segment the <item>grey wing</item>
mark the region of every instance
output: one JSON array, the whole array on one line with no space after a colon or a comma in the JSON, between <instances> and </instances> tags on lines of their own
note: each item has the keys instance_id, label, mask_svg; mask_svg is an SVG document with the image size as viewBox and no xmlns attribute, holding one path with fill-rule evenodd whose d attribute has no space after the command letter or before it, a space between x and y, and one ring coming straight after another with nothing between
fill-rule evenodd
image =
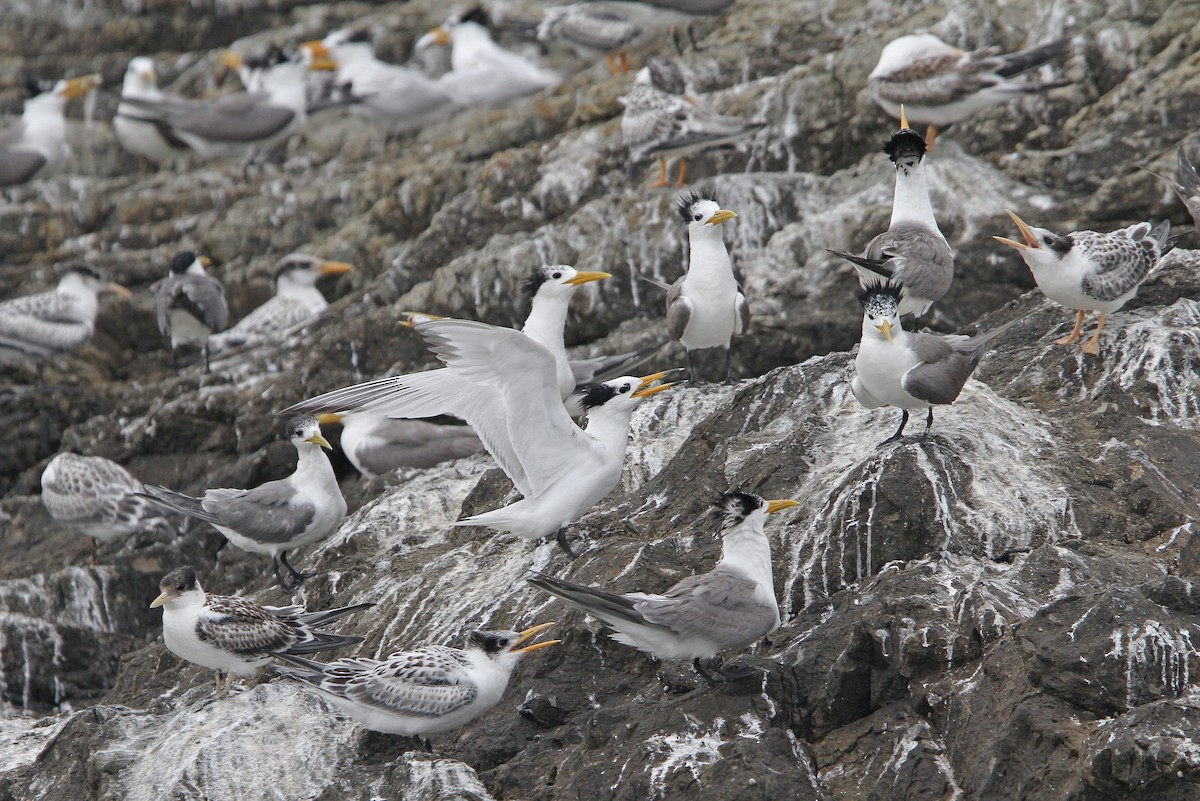
<instances>
[{"instance_id":1,"label":"grey wing","mask_svg":"<svg viewBox=\"0 0 1200 801\"><path fill-rule=\"evenodd\" d=\"M196 625L196 634L200 640L245 658L261 658L286 649L297 639L294 628L259 605L246 599L230 596L210 596L206 598L205 606L210 615L202 615Z\"/></svg>"},{"instance_id":2,"label":"grey wing","mask_svg":"<svg viewBox=\"0 0 1200 801\"><path fill-rule=\"evenodd\" d=\"M224 288L220 281L209 276L189 275L183 283L173 305L177 308L185 308L211 330L218 331L227 326L228 310Z\"/></svg>"},{"instance_id":3,"label":"grey wing","mask_svg":"<svg viewBox=\"0 0 1200 801\"><path fill-rule=\"evenodd\" d=\"M0 305L0 344L30 353L42 355L73 350L85 344L92 334L94 325L91 320L81 320L71 314L72 309L69 301L57 292L52 291L13 299Z\"/></svg>"},{"instance_id":4,"label":"grey wing","mask_svg":"<svg viewBox=\"0 0 1200 801\"><path fill-rule=\"evenodd\" d=\"M236 143L257 141L280 131L294 120L295 112L291 109L270 104L267 93L256 92L231 96L209 104L179 108L168 113L164 119L174 128L213 141L232 142Z\"/></svg>"},{"instance_id":5,"label":"grey wing","mask_svg":"<svg viewBox=\"0 0 1200 801\"><path fill-rule=\"evenodd\" d=\"M690 104L682 98L677 98L678 103L671 112L660 115L655 128L655 143L649 147L650 154L669 151L698 149L705 146L722 144L752 133L764 127L765 123L757 121L748 121L741 118L722 115L704 106Z\"/></svg>"},{"instance_id":6,"label":"grey wing","mask_svg":"<svg viewBox=\"0 0 1200 801\"><path fill-rule=\"evenodd\" d=\"M982 357L983 345L962 337L945 337L932 334L917 333L909 336L920 362L905 372L901 379L901 388L914 397L932 404L950 404L957 398L966 382Z\"/></svg>"},{"instance_id":7,"label":"grey wing","mask_svg":"<svg viewBox=\"0 0 1200 801\"><path fill-rule=\"evenodd\" d=\"M585 5L575 5L563 9L548 29L551 36L588 48L607 51L616 50L635 41L642 31L641 27L619 12L605 8L589 8ZM540 29L538 38L543 38Z\"/></svg>"},{"instance_id":8,"label":"grey wing","mask_svg":"<svg viewBox=\"0 0 1200 801\"><path fill-rule=\"evenodd\" d=\"M47 163L46 157L39 152L21 149L3 148L0 152L0 186L11 186L25 183L32 179Z\"/></svg>"},{"instance_id":9,"label":"grey wing","mask_svg":"<svg viewBox=\"0 0 1200 801\"><path fill-rule=\"evenodd\" d=\"M911 106L939 106L953 103L996 83L998 79L988 73L989 65L958 55L948 54L916 61L897 71L870 80L870 89L877 97L899 104Z\"/></svg>"},{"instance_id":10,"label":"grey wing","mask_svg":"<svg viewBox=\"0 0 1200 801\"><path fill-rule=\"evenodd\" d=\"M744 335L749 329L751 315L749 306L744 294L740 291L736 295L735 306L736 315L734 335Z\"/></svg>"},{"instance_id":11,"label":"grey wing","mask_svg":"<svg viewBox=\"0 0 1200 801\"><path fill-rule=\"evenodd\" d=\"M1145 279L1158 260L1158 247L1155 241L1144 236L1150 229L1149 224L1143 223L1144 228L1138 236L1139 225L1128 229L1135 238L1131 238L1117 231L1112 234L1096 234L1092 232L1077 232L1073 236L1084 254L1096 265L1095 269L1083 276L1082 289L1085 295L1103 301L1114 301L1139 286Z\"/></svg>"},{"instance_id":12,"label":"grey wing","mask_svg":"<svg viewBox=\"0 0 1200 801\"><path fill-rule=\"evenodd\" d=\"M691 317L693 309L691 301L682 296L682 288L686 275L676 280L668 292L666 303L667 311L668 332L671 339L677 341L681 339Z\"/></svg>"},{"instance_id":13,"label":"grey wing","mask_svg":"<svg viewBox=\"0 0 1200 801\"><path fill-rule=\"evenodd\" d=\"M453 649L432 646L413 651L393 654L373 669L345 683L340 694L355 702L389 712L413 717L438 718L454 712L468 705L478 697L478 688L467 673L468 664L464 657Z\"/></svg>"},{"instance_id":14,"label":"grey wing","mask_svg":"<svg viewBox=\"0 0 1200 801\"><path fill-rule=\"evenodd\" d=\"M577 386L609 380L622 375L630 374L632 370L646 361L665 345L665 341L661 341L650 346L634 351L608 356L601 356L588 359L571 359L569 364Z\"/></svg>"},{"instance_id":15,"label":"grey wing","mask_svg":"<svg viewBox=\"0 0 1200 801\"><path fill-rule=\"evenodd\" d=\"M889 266L893 269L893 279L901 283L909 293L918 297L935 301L945 295L953 281L954 263L953 255L943 236L922 226L908 225L899 225L874 238L867 246L865 257L875 259L891 256L893 260Z\"/></svg>"},{"instance_id":16,"label":"grey wing","mask_svg":"<svg viewBox=\"0 0 1200 801\"><path fill-rule=\"evenodd\" d=\"M377 475L389 473L401 467L430 467L445 461L471 455L483 449L483 444L471 427L458 425L441 425L420 420L383 419L373 431L373 436L361 444L354 455L367 472Z\"/></svg>"},{"instance_id":17,"label":"grey wing","mask_svg":"<svg viewBox=\"0 0 1200 801\"><path fill-rule=\"evenodd\" d=\"M205 492L201 502L204 510L218 518L221 525L260 543L286 543L298 537L312 521L315 511L311 503L299 496L289 480L270 481L251 490L211 489Z\"/></svg>"},{"instance_id":18,"label":"grey wing","mask_svg":"<svg viewBox=\"0 0 1200 801\"><path fill-rule=\"evenodd\" d=\"M751 643L773 630L779 623L778 611L757 602L754 596L757 583L735 573L719 567L709 573L690 577L678 583L661 596L648 596L645 600L635 601L634 607L647 622L667 627L684 635L705 637L721 644L723 648L737 647Z\"/></svg>"}]
</instances>

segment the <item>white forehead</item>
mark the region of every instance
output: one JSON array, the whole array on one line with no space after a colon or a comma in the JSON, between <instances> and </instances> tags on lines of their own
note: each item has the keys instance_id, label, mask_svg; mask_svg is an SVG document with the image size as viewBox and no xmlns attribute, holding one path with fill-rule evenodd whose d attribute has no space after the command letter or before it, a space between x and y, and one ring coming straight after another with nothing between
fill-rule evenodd
<instances>
[{"instance_id":1,"label":"white forehead","mask_svg":"<svg viewBox=\"0 0 1200 801\"><path fill-rule=\"evenodd\" d=\"M941 56L962 54L959 50L948 45L937 37L930 34L914 34L900 37L884 47L878 63L868 77L878 77L898 71L917 61Z\"/></svg>"},{"instance_id":2,"label":"white forehead","mask_svg":"<svg viewBox=\"0 0 1200 801\"><path fill-rule=\"evenodd\" d=\"M127 72L154 72L154 63L151 58L139 56L132 59L129 63L127 68Z\"/></svg>"},{"instance_id":3,"label":"white forehead","mask_svg":"<svg viewBox=\"0 0 1200 801\"><path fill-rule=\"evenodd\" d=\"M700 214L703 221L707 219L721 209L720 205L714 201L705 199L692 204L690 211L693 221L696 214Z\"/></svg>"}]
</instances>

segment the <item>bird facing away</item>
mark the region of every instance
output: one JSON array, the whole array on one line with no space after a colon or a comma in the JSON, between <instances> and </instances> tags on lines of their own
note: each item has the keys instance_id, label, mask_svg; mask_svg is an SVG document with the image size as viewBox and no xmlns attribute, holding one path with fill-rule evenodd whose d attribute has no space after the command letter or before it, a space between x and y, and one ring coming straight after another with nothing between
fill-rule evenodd
<instances>
[{"instance_id":1,"label":"bird facing away","mask_svg":"<svg viewBox=\"0 0 1200 801\"><path fill-rule=\"evenodd\" d=\"M234 678L252 675L276 656L313 653L363 642L362 637L331 634L323 631L324 627L351 614L373 607L375 603L365 603L319 612L308 612L299 606L274 607L261 605L247 598L205 594L191 566L183 566L165 575L160 582L160 595L150 604L150 608L163 607L163 634L166 647L182 659L216 671L216 693L222 694L222 678L227 674L226 693Z\"/></svg>"},{"instance_id":2,"label":"bird facing away","mask_svg":"<svg viewBox=\"0 0 1200 801\"><path fill-rule=\"evenodd\" d=\"M147 486L142 496L166 508L211 524L233 545L245 551L270 555L276 577L281 588L289 592L310 576L296 571L287 560L287 552L321 540L336 530L345 516L347 508L331 465L320 449L332 447L321 434L317 419L305 416L289 420L288 435L298 453L297 469L287 478L267 482L252 489L208 489L198 499L160 486ZM294 580L289 584L281 573L280 563Z\"/></svg>"},{"instance_id":3,"label":"bird facing away","mask_svg":"<svg viewBox=\"0 0 1200 801\"><path fill-rule=\"evenodd\" d=\"M272 298L248 314L228 330L212 336L208 346L217 352L245 345L255 344L268 337L293 330L321 314L330 305L315 284L321 277L339 275L355 270L353 265L341 262L329 261L302 253L293 253L279 260L274 267L273 280L275 292Z\"/></svg>"},{"instance_id":4,"label":"bird facing away","mask_svg":"<svg viewBox=\"0 0 1200 801\"><path fill-rule=\"evenodd\" d=\"M677 64L669 59L654 58L638 72L631 90L620 101L624 107L621 123L622 140L634 162L658 157L660 172L656 187L668 186L666 159L680 156L679 173L676 186L685 186L686 158L691 154L726 145L760 130L766 123L720 114L689 90L685 77Z\"/></svg>"},{"instance_id":5,"label":"bird facing away","mask_svg":"<svg viewBox=\"0 0 1200 801\"><path fill-rule=\"evenodd\" d=\"M926 183L925 166L926 143L919 133L907 127L907 118L901 109L901 129L890 138L884 149L895 168L896 178L892 214L888 230L871 239L861 257L837 251L829 251L855 264L863 288L882 279L889 279L905 288L900 314L922 315L947 292L953 280L954 257L936 222Z\"/></svg>"},{"instance_id":6,"label":"bird facing away","mask_svg":"<svg viewBox=\"0 0 1200 801\"><path fill-rule=\"evenodd\" d=\"M902 420L895 434L880 444L888 444L901 438L911 410L928 409L926 431L933 425L933 405L953 403L985 352L986 344L999 330L974 338L958 335L944 336L926 333L908 333L902 328L899 311L903 290L899 285L885 283L867 287L858 297L864 309L861 340L856 360L852 390L857 400L868 409L890 406L902 409Z\"/></svg>"},{"instance_id":7,"label":"bird facing away","mask_svg":"<svg viewBox=\"0 0 1200 801\"><path fill-rule=\"evenodd\" d=\"M563 80L560 76L496 44L489 33L487 16L481 7L475 7L462 14L456 15L422 37L415 45L419 49L433 44L451 47L451 70L439 78L437 83L455 102L464 107L479 105L497 107L514 100L558 85Z\"/></svg>"},{"instance_id":8,"label":"bird facing away","mask_svg":"<svg viewBox=\"0 0 1200 801\"><path fill-rule=\"evenodd\" d=\"M55 354L73 351L83 346L92 336L99 304L98 295L113 294L126 298L132 297L130 291L118 284L107 282L95 268L81 263L70 266L53 290L15 298L0 303L0 361L23 357L43 359Z\"/></svg>"},{"instance_id":9,"label":"bird facing away","mask_svg":"<svg viewBox=\"0 0 1200 801\"><path fill-rule=\"evenodd\" d=\"M693 350L721 347L725 349L726 373L725 382L732 382L730 346L732 336L746 334L750 320L750 310L733 273L732 263L722 236L721 224L737 216L733 211L725 210L713 199L689 191L678 199L674 207L688 228L689 246L689 266L687 272L668 287L649 278L650 282L667 289L666 305L668 332L671 339L682 343L687 350L690 382L696 380Z\"/></svg>"},{"instance_id":10,"label":"bird facing away","mask_svg":"<svg viewBox=\"0 0 1200 801\"><path fill-rule=\"evenodd\" d=\"M1055 344L1069 345L1080 341L1085 311L1099 311L1100 315L1094 335L1080 347L1084 353L1099 356L1099 338L1108 314L1119 310L1137 291L1161 258L1175 246L1170 236L1170 222L1165 220L1152 230L1151 223L1142 222L1107 234L1086 230L1059 236L1046 229L1030 227L1013 212L1008 211L1025 241L1019 242L1002 237L993 237L998 241L1017 249L1030 269L1039 288L1047 298L1069 309L1078 310L1073 330Z\"/></svg>"},{"instance_id":11,"label":"bird facing away","mask_svg":"<svg viewBox=\"0 0 1200 801\"><path fill-rule=\"evenodd\" d=\"M45 91L41 91L25 101L22 116L16 122L0 131L0 188L26 183L36 177L44 177L57 171L69 156L69 149L65 142L66 130L64 111L67 101L83 95L100 85L99 74L59 81Z\"/></svg>"},{"instance_id":12,"label":"bird facing away","mask_svg":"<svg viewBox=\"0 0 1200 801\"><path fill-rule=\"evenodd\" d=\"M473 322L447 319L425 322L416 329L448 368L395 377L325 394L293 406L282 413L321 413L349 409L398 417L424 417L448 413L467 421L524 498L506 507L465 518L454 525L486 526L534 540L554 534L563 550L574 557L565 537L565 528L611 491L620 480L632 412L642 400L672 385L648 386L664 376L665 372L639 378L627 376L592 386L584 393L583 404L588 413L588 428L582 431L571 419L563 404L556 360L548 349L520 332Z\"/></svg>"},{"instance_id":13,"label":"bird facing away","mask_svg":"<svg viewBox=\"0 0 1200 801\"><path fill-rule=\"evenodd\" d=\"M169 128L129 103L121 102L117 108L113 120L114 133L121 146L132 154L146 158L158 164L174 161L188 155L191 151L187 144L172 133ZM152 101L170 99L176 102L187 102L180 98L169 98L157 87L157 74L152 59L140 55L130 60L123 81L121 99L131 98Z\"/></svg>"},{"instance_id":14,"label":"bird facing away","mask_svg":"<svg viewBox=\"0 0 1200 801\"><path fill-rule=\"evenodd\" d=\"M322 425L340 423L342 427L340 447L347 458L359 472L369 479L392 473L403 467L427 468L443 462L469 456L483 449L483 444L469 426L440 424L419 420L394 419L381 415L348 412L322 414L317 418Z\"/></svg>"},{"instance_id":15,"label":"bird facing away","mask_svg":"<svg viewBox=\"0 0 1200 801\"><path fill-rule=\"evenodd\" d=\"M145 486L122 466L105 458L84 456L64 452L57 455L48 463L41 476L41 500L51 517L59 523L77 530L89 537L91 542L91 564L97 564L97 541L110 542L150 528L164 527L172 529L160 508L137 495Z\"/></svg>"},{"instance_id":16,"label":"bird facing away","mask_svg":"<svg viewBox=\"0 0 1200 801\"><path fill-rule=\"evenodd\" d=\"M1070 81L1015 81L1010 79L1066 53L1069 42L1063 39L1005 55L995 46L968 52L952 47L931 34L913 34L899 37L884 47L878 63L868 77L868 93L890 116L899 117L900 104L904 104L911 122L928 124L926 139L932 149L940 128L944 129L990 106L1022 95L1033 94L1068 85Z\"/></svg>"},{"instance_id":17,"label":"bird facing away","mask_svg":"<svg viewBox=\"0 0 1200 801\"><path fill-rule=\"evenodd\" d=\"M203 353L206 371L209 367L208 337L213 333L224 329L229 319L224 287L220 281L206 274L205 269L212 262L207 258L198 255L192 250L178 252L172 259L167 277L160 282L156 291L156 315L160 332L170 340L173 365L179 366L177 353L180 347L199 345Z\"/></svg>"},{"instance_id":18,"label":"bird facing away","mask_svg":"<svg viewBox=\"0 0 1200 801\"><path fill-rule=\"evenodd\" d=\"M770 542L763 531L766 516L798 504L793 500L766 500L750 492L735 491L724 494L713 507L721 523L722 557L712 571L683 579L662 594L635 592L618 594L602 588L580 585L535 572L528 582L579 607L614 629L610 638L663 659L692 659L695 670L711 684L713 680L699 660L713 657L720 651L745 647L768 635L780 625L779 609L774 591Z\"/></svg>"},{"instance_id":19,"label":"bird facing away","mask_svg":"<svg viewBox=\"0 0 1200 801\"><path fill-rule=\"evenodd\" d=\"M317 690L323 697L366 729L383 733L422 737L458 728L493 708L501 700L516 664L527 654L559 643L556 639L521 646L554 623L545 623L520 631L472 631L464 649L433 645L390 654L386 659L344 658L326 665L285 654L276 670Z\"/></svg>"},{"instance_id":20,"label":"bird facing away","mask_svg":"<svg viewBox=\"0 0 1200 801\"><path fill-rule=\"evenodd\" d=\"M1166 176L1151 172L1168 183L1171 188L1187 208L1195 226L1200 230L1200 176L1187 157L1182 144L1177 147L1177 158L1179 178L1178 182Z\"/></svg>"}]
</instances>

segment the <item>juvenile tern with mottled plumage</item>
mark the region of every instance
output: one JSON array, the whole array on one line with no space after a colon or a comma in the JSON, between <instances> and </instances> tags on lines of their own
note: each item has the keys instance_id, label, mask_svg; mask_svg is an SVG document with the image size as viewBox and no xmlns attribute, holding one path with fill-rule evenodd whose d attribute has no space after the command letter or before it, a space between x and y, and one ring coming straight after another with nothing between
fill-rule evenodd
<instances>
[{"instance_id":1,"label":"juvenile tern with mottled plumage","mask_svg":"<svg viewBox=\"0 0 1200 801\"><path fill-rule=\"evenodd\" d=\"M375 603L365 603L317 612L308 612L299 606L278 607L261 605L247 598L205 594L191 566L184 566L165 575L160 583L160 595L150 604L150 608L163 607L163 638L168 650L185 660L216 671L216 693L221 695L223 675L231 674L225 686L226 693L235 677L250 676L277 657L319 652L362 642L362 637L325 633L324 627L351 614L373 607Z\"/></svg>"},{"instance_id":2,"label":"juvenile tern with mottled plumage","mask_svg":"<svg viewBox=\"0 0 1200 801\"><path fill-rule=\"evenodd\" d=\"M68 268L54 290L11 299L0 303L0 361L24 356L41 359L80 348L90 339L94 330L99 295L109 293L129 299L131 292L121 285L105 281L96 269L86 264L74 264Z\"/></svg>"},{"instance_id":3,"label":"juvenile tern with mottled plumage","mask_svg":"<svg viewBox=\"0 0 1200 801\"><path fill-rule=\"evenodd\" d=\"M208 489L199 497L192 497L161 486L147 486L142 496L166 508L209 523L233 545L245 551L270 555L277 580L284 590L293 590L310 575L297 572L287 560L287 552L318 541L335 531L345 517L347 508L331 465L321 449L332 447L322 435L316 418L305 416L295 418L288 423L288 436L299 454L296 470L286 478L267 482L252 489ZM281 573L280 563L294 580L290 585Z\"/></svg>"},{"instance_id":4,"label":"juvenile tern with mottled plumage","mask_svg":"<svg viewBox=\"0 0 1200 801\"><path fill-rule=\"evenodd\" d=\"M1080 347L1084 353L1099 356L1099 337L1108 315L1122 308L1136 293L1151 271L1174 246L1168 219L1152 229L1150 222L1142 222L1106 234L1087 230L1058 235L1046 229L1030 227L1013 212L1008 211L1024 239L1024 244L1004 237L992 237L998 241L1017 249L1030 269L1039 288L1047 298L1077 312L1074 329L1055 344L1069 345L1079 341L1086 311L1100 311L1099 319L1093 336Z\"/></svg>"},{"instance_id":5,"label":"juvenile tern with mottled plumage","mask_svg":"<svg viewBox=\"0 0 1200 801\"><path fill-rule=\"evenodd\" d=\"M661 594L634 592L618 594L605 589L576 584L535 572L528 582L579 607L616 630L611 639L665 659L692 659L696 671L710 683L714 681L699 660L713 657L720 651L744 647L768 635L780 625L779 609L774 590L770 544L763 530L766 516L798 504L793 500L766 500L750 492L736 491L724 494L715 505L715 513L721 519L722 558L711 572L688 577Z\"/></svg>"},{"instance_id":6,"label":"juvenile tern with mottled plumage","mask_svg":"<svg viewBox=\"0 0 1200 801\"><path fill-rule=\"evenodd\" d=\"M605 55L612 75L629 72L629 52L645 46L672 28L687 23L689 16L639 2L594 0L544 8L542 19L536 30L537 40L550 44L559 43L569 46L586 57Z\"/></svg>"},{"instance_id":7,"label":"juvenile tern with mottled plumage","mask_svg":"<svg viewBox=\"0 0 1200 801\"><path fill-rule=\"evenodd\" d=\"M619 482L626 449L632 412L641 400L672 385L648 386L666 373L639 378L627 376L591 386L584 394L583 404L589 415L586 431L575 425L563 404L559 366L551 351L520 332L473 322L447 319L425 322L416 328L448 369L398 376L329 393L291 407L283 413L320 413L350 409L399 417L425 417L448 413L469 423L524 498L504 508L467 517L454 525L490 527L534 540L554 534L565 553L575 556L566 540L566 527L608 494Z\"/></svg>"},{"instance_id":8,"label":"juvenile tern with mottled plumage","mask_svg":"<svg viewBox=\"0 0 1200 801\"><path fill-rule=\"evenodd\" d=\"M863 287L884 278L905 286L899 314L922 315L948 291L953 279L954 256L936 222L925 176L925 140L908 126L903 106L900 115L902 128L890 138L884 149L895 168L896 176L892 214L888 230L870 241L861 257L838 251L829 251L855 264Z\"/></svg>"},{"instance_id":9,"label":"juvenile tern with mottled plumage","mask_svg":"<svg viewBox=\"0 0 1200 801\"><path fill-rule=\"evenodd\" d=\"M178 366L177 353L181 346L200 346L207 371L209 364L209 336L225 328L228 318L228 310L223 283L205 273L205 267L212 263L207 257L198 256L194 251L180 251L172 258L167 276L160 282L156 291L156 316L160 332L170 339L173 363Z\"/></svg>"},{"instance_id":10,"label":"juvenile tern with mottled plumage","mask_svg":"<svg viewBox=\"0 0 1200 801\"><path fill-rule=\"evenodd\" d=\"M901 103L905 106L910 120L929 125L926 138L931 149L940 129L944 129L991 105L1024 95L1037 93L1068 85L1070 81L1012 81L1013 77L1046 63L1066 52L1069 40L1063 39L1005 55L995 46L968 52L952 47L931 34L913 34L899 37L885 46L877 64L868 77L868 93L890 116L899 117Z\"/></svg>"},{"instance_id":11,"label":"juvenile tern with mottled plumage","mask_svg":"<svg viewBox=\"0 0 1200 801\"><path fill-rule=\"evenodd\" d=\"M654 58L638 72L631 90L620 101L624 107L621 125L622 140L634 161L658 157L661 174L654 187L668 186L666 163L667 157L681 157L677 187L685 186L686 159L690 154L729 144L762 129L766 121L755 121L719 114L689 90L683 73L675 62L665 58Z\"/></svg>"},{"instance_id":12,"label":"juvenile tern with mottled plumage","mask_svg":"<svg viewBox=\"0 0 1200 801\"><path fill-rule=\"evenodd\" d=\"M280 656L285 664L276 666L276 670L317 690L323 697L366 729L391 734L422 737L458 728L493 708L501 699L514 669L524 655L560 643L555 639L522 645L553 624L545 623L520 631L472 631L465 649L433 645L390 654L386 659L346 658L325 664L288 655Z\"/></svg>"},{"instance_id":13,"label":"juvenile tern with mottled plumage","mask_svg":"<svg viewBox=\"0 0 1200 801\"><path fill-rule=\"evenodd\" d=\"M88 536L91 542L91 564L97 564L97 541L110 542L150 528L172 528L159 507L137 495L144 490L144 484L120 465L102 457L88 457L65 452L57 455L48 463L41 475L41 501L53 519Z\"/></svg>"}]
</instances>

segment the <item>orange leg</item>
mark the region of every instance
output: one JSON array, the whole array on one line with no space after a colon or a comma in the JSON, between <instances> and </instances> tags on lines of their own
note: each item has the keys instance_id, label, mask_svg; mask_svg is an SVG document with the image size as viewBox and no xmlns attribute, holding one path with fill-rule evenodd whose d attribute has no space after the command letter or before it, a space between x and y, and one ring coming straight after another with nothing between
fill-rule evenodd
<instances>
[{"instance_id":1,"label":"orange leg","mask_svg":"<svg viewBox=\"0 0 1200 801\"><path fill-rule=\"evenodd\" d=\"M1055 340L1055 344L1062 345L1069 345L1078 342L1081 337L1081 329L1085 314L1084 310L1078 310L1074 328L1067 336L1057 340Z\"/></svg>"},{"instance_id":2,"label":"orange leg","mask_svg":"<svg viewBox=\"0 0 1200 801\"><path fill-rule=\"evenodd\" d=\"M629 57L627 52L621 51L619 55L619 61L622 74L627 74L630 70Z\"/></svg>"},{"instance_id":3,"label":"orange leg","mask_svg":"<svg viewBox=\"0 0 1200 801\"><path fill-rule=\"evenodd\" d=\"M934 125L931 124L927 126L926 139L926 151L927 153L933 149L935 143L939 133L938 128Z\"/></svg>"},{"instance_id":4,"label":"orange leg","mask_svg":"<svg viewBox=\"0 0 1200 801\"><path fill-rule=\"evenodd\" d=\"M617 60L613 53L609 52L606 56L607 63L611 73L614 77L619 74L620 70Z\"/></svg>"},{"instance_id":5,"label":"orange leg","mask_svg":"<svg viewBox=\"0 0 1200 801\"><path fill-rule=\"evenodd\" d=\"M687 165L686 158L680 158L679 175L676 184L677 187L681 187L685 186L686 166Z\"/></svg>"},{"instance_id":6,"label":"orange leg","mask_svg":"<svg viewBox=\"0 0 1200 801\"><path fill-rule=\"evenodd\" d=\"M1106 321L1106 314L1101 312L1099 318L1094 334L1081 348L1084 353L1096 356L1099 356L1099 338Z\"/></svg>"},{"instance_id":7,"label":"orange leg","mask_svg":"<svg viewBox=\"0 0 1200 801\"><path fill-rule=\"evenodd\" d=\"M665 157L661 156L659 158L660 175L658 181L652 185L654 189L668 186L667 176L666 161Z\"/></svg>"}]
</instances>

